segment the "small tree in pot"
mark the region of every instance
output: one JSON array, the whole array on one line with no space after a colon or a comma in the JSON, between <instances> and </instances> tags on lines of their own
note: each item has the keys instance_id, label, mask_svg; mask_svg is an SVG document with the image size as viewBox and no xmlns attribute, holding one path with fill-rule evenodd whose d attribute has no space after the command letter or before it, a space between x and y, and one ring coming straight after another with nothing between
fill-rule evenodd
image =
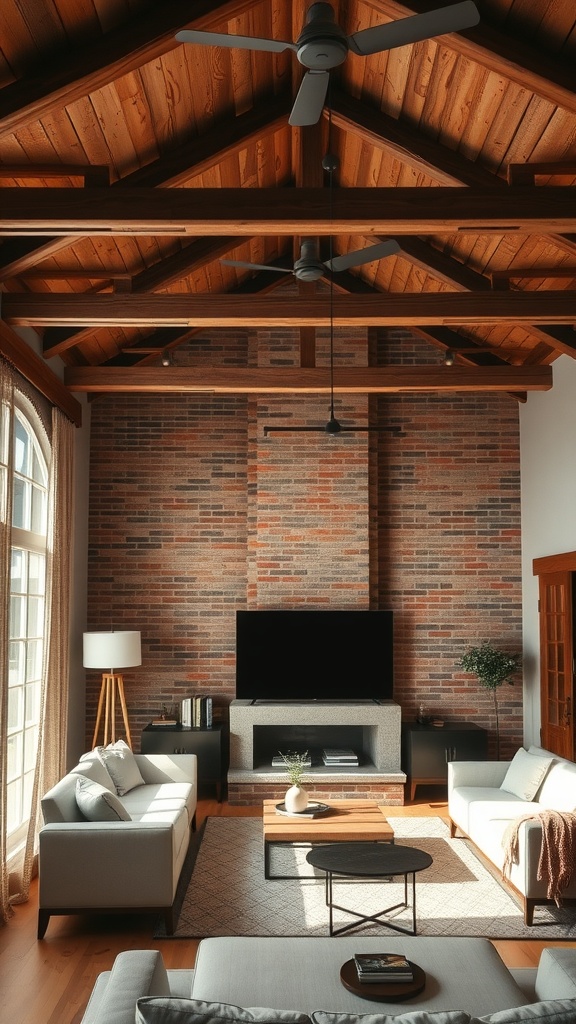
<instances>
[{"instance_id":1,"label":"small tree in pot","mask_svg":"<svg viewBox=\"0 0 576 1024\"><path fill-rule=\"evenodd\" d=\"M499 761L500 755L499 712L497 694L498 688L506 682L513 686L513 676L520 666L521 658L519 654L509 654L501 651L486 640L481 646L470 647L462 657L459 664L465 671L476 675L481 685L493 693L496 728L496 756Z\"/></svg>"}]
</instances>

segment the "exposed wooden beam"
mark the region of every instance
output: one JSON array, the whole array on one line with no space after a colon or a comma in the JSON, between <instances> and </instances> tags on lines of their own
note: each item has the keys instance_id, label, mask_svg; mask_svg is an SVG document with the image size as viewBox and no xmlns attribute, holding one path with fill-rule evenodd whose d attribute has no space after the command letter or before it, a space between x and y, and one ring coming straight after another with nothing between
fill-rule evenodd
<instances>
[{"instance_id":1,"label":"exposed wooden beam","mask_svg":"<svg viewBox=\"0 0 576 1024\"><path fill-rule=\"evenodd\" d=\"M62 411L75 425L80 426L82 422L82 407L67 388L39 356L7 325L5 321L0 319L0 354L17 369L20 374L27 380L54 405Z\"/></svg>"},{"instance_id":2,"label":"exposed wooden beam","mask_svg":"<svg viewBox=\"0 0 576 1024\"><path fill-rule=\"evenodd\" d=\"M66 385L73 391L113 393L122 392L133 393L208 392L218 394L330 394L330 378L327 368L216 368L166 367L160 373L157 367L118 368L98 367L75 367L65 371ZM403 391L480 391L549 390L552 386L552 371L550 367L483 367L479 368L434 366L417 367L393 366L381 368L335 368L334 373L334 392L344 394L378 394Z\"/></svg>"},{"instance_id":3,"label":"exposed wooden beam","mask_svg":"<svg viewBox=\"0 0 576 1024\"><path fill-rule=\"evenodd\" d=\"M260 296L257 304L250 295L191 295L74 294L58 295L9 293L3 297L3 316L8 323L21 326L79 325L96 326L120 324L149 327L153 325L227 327L326 326L329 322L329 305L325 295L309 297ZM573 292L495 292L483 293L418 293L355 295L333 295L334 322L336 326L382 326L495 324L512 320L519 323L571 324L574 320L575 299Z\"/></svg>"},{"instance_id":4,"label":"exposed wooden beam","mask_svg":"<svg viewBox=\"0 0 576 1024\"><path fill-rule=\"evenodd\" d=\"M196 189L110 189L10 188L3 190L3 212L0 235L111 235L223 235L284 234L327 235L352 233L369 236L375 233L416 235L460 232L535 233L576 230L576 192L571 188L511 186L504 190L439 187L334 189L329 202L325 188L279 189L224 188Z\"/></svg>"}]
</instances>

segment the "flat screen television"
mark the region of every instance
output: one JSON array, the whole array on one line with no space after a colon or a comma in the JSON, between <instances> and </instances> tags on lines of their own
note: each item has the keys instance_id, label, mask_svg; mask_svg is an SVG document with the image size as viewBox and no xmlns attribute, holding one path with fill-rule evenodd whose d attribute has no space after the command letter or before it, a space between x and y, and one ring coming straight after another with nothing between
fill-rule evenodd
<instances>
[{"instance_id":1,"label":"flat screen television","mask_svg":"<svg viewBox=\"0 0 576 1024\"><path fill-rule=\"evenodd\" d=\"M308 702L379 701L393 699L393 612L389 610L261 610L236 611L236 698L253 701Z\"/></svg>"}]
</instances>

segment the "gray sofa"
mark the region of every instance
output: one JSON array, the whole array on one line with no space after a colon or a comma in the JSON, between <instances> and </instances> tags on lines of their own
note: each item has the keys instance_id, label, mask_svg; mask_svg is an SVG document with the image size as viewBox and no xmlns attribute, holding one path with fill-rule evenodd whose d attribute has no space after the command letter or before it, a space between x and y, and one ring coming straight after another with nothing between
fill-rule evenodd
<instances>
[{"instance_id":1,"label":"gray sofa","mask_svg":"<svg viewBox=\"0 0 576 1024\"><path fill-rule=\"evenodd\" d=\"M357 1024L360 1016L369 1013L366 1024L384 1024L390 1014L409 1024L467 1024L479 1020L493 1024L515 1024L522 1021L573 1024L576 1019L576 948L544 948L537 970L509 971L487 939L410 937L382 937L302 938L219 937L200 940L194 970L166 970L160 952L153 950L129 950L118 955L111 970L98 976L81 1024L191 1024L226 1021L234 1022L259 1021L269 1024L309 1024L310 1015L314 1024ZM402 1002L377 1001L355 995L340 983L340 966L358 951L375 952L383 949L402 952L426 971L426 987L421 994ZM264 1013L248 1009L267 1008Z\"/></svg>"},{"instance_id":2,"label":"gray sofa","mask_svg":"<svg viewBox=\"0 0 576 1024\"><path fill-rule=\"evenodd\" d=\"M197 799L197 759L195 754L134 754L121 742L110 748L100 748L85 755L42 799L43 826L39 834L39 892L38 939L43 938L51 916L99 911L157 911L164 913L168 934L173 930L172 907L178 881L188 850L191 832L194 828Z\"/></svg>"},{"instance_id":3,"label":"gray sofa","mask_svg":"<svg viewBox=\"0 0 576 1024\"><path fill-rule=\"evenodd\" d=\"M483 855L502 872L504 866L507 836L513 823L525 815L537 815L546 810L573 812L576 808L576 765L540 747L532 746L527 751L521 748L512 761L456 761L448 763L448 807L451 835L462 833L471 839ZM542 825L538 817L521 822L518 827L516 859L508 866L503 879L523 901L525 923L532 926L535 906L553 903L547 896L547 879L538 879L538 867L542 845ZM576 898L576 870L571 882L563 891L562 901L568 903Z\"/></svg>"}]
</instances>

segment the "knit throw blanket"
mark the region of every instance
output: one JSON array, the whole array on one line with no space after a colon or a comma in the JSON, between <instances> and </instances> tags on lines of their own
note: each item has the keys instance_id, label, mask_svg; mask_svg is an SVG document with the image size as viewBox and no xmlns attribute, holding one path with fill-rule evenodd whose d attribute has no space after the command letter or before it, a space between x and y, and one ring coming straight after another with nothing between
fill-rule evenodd
<instances>
[{"instance_id":1,"label":"knit throw blanket","mask_svg":"<svg viewBox=\"0 0 576 1024\"><path fill-rule=\"evenodd\" d=\"M542 812L525 814L511 823L504 834L502 842L505 852L504 862L502 872L504 877L510 871L511 863L518 863L518 836L520 825L527 820L538 820L542 825L542 840L537 875L538 881L545 881L547 885L547 898L554 901L559 907L563 891L570 883L576 863L576 814L551 810L543 810Z\"/></svg>"}]
</instances>

